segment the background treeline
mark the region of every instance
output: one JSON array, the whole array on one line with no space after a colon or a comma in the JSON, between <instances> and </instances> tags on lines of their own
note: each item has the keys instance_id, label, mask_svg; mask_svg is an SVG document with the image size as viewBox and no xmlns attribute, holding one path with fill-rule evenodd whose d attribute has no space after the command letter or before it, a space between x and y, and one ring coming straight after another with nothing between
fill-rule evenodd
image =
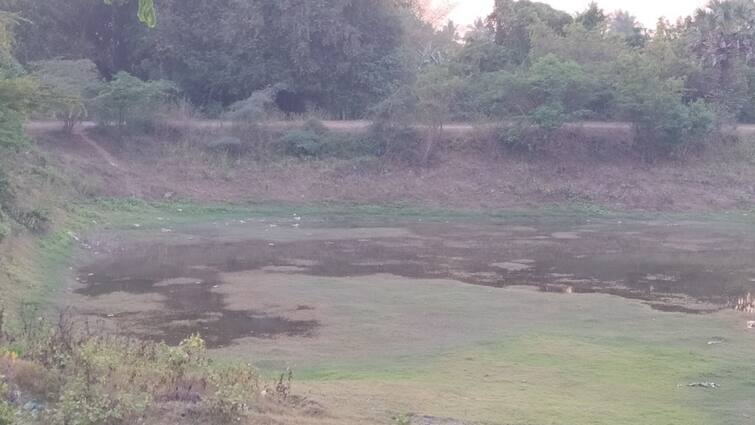
<instances>
[{"instance_id":1,"label":"background treeline","mask_svg":"<svg viewBox=\"0 0 755 425\"><path fill-rule=\"evenodd\" d=\"M547 140L566 122L584 120L626 121L635 124L637 144L658 152L704 144L726 123L755 121L755 0L714 0L693 15L675 23L660 20L654 29L643 28L627 11L604 11L595 3L576 16L529 0L497 0L491 14L467 29L439 22L424 0L163 0L157 1L158 25L151 29L137 18L138 0L114 0L111 5L99 0L0 0L0 9L10 12L4 26L15 24L15 44L8 35L2 55L3 77L19 83L38 84L45 94L45 109L72 125L78 120L94 114L99 121L119 126L136 123L162 101L186 100L209 117L256 118L272 111L294 114L317 111L319 115L336 119L372 118L384 122L424 123L435 129L450 121L488 121L508 123L498 136L502 143L529 147ZM7 99L2 101L7 118L20 108Z\"/></svg>"}]
</instances>

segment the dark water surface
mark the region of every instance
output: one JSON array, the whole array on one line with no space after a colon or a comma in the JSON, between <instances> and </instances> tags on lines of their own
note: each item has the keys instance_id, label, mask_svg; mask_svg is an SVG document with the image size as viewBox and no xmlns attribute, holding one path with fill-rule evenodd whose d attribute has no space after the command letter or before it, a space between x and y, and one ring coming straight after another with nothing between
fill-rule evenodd
<instances>
[{"instance_id":1,"label":"dark water surface","mask_svg":"<svg viewBox=\"0 0 755 425\"><path fill-rule=\"evenodd\" d=\"M318 320L294 320L284 315L252 310L246 311L228 310L226 296L212 290L224 284L223 273L262 270L296 276L354 277L354 284L360 284L359 275L391 274L408 278L451 279L471 284L498 287L528 285L543 291L570 294L600 292L644 301L657 310L690 313L705 313L727 308L747 309L742 300L755 290L755 227L749 224L685 222L555 219L524 220L492 224L428 222L389 222L308 221L299 219L243 221L172 230L135 242L124 242L78 270L76 293L90 299L89 305L96 306L98 297L115 293L160 295L161 310L107 314L147 331L150 336L173 344L192 332L201 332L211 346L226 346L241 337L273 338L278 336L311 337L317 333ZM104 315L94 307L87 313ZM302 304L297 310L312 308Z\"/></svg>"}]
</instances>

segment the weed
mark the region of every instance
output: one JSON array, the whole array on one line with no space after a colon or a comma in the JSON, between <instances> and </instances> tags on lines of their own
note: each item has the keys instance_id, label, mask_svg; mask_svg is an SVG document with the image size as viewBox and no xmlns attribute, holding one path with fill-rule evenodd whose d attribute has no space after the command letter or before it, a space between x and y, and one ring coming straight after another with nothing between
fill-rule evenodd
<instances>
[{"instance_id":1,"label":"weed","mask_svg":"<svg viewBox=\"0 0 755 425\"><path fill-rule=\"evenodd\" d=\"M324 145L322 138L318 134L308 130L295 130L288 133L281 138L279 142L287 155L302 158L318 157L322 152Z\"/></svg>"},{"instance_id":2,"label":"weed","mask_svg":"<svg viewBox=\"0 0 755 425\"><path fill-rule=\"evenodd\" d=\"M412 415L408 414L399 414L393 418L393 421L395 425L411 425L412 421Z\"/></svg>"},{"instance_id":3,"label":"weed","mask_svg":"<svg viewBox=\"0 0 755 425\"><path fill-rule=\"evenodd\" d=\"M94 331L86 324L73 322L71 312L62 312L54 324L35 319L25 319L17 334L8 337L22 348L20 357L15 351L0 358L0 424L12 424L13 408L9 402L11 391L23 400L32 397L47 405L39 419L43 423L58 425L116 425L137 422L146 416L154 406L168 402L178 402L191 405L198 414L213 418L213 423L229 423L237 421L256 404L259 393L259 375L253 367L244 364L216 365L208 358L205 341L198 335L191 336L175 347L137 340L112 336ZM279 381L280 401L284 401L289 393L292 376L290 372ZM28 308L26 314L28 318L36 318L36 309Z\"/></svg>"}]
</instances>

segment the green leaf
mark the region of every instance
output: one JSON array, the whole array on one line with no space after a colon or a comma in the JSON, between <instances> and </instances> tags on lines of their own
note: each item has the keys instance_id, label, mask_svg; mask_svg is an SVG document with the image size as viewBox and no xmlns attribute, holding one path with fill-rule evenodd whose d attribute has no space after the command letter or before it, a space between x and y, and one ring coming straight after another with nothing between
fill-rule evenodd
<instances>
[{"instance_id":1,"label":"green leaf","mask_svg":"<svg viewBox=\"0 0 755 425\"><path fill-rule=\"evenodd\" d=\"M154 5L153 0L139 0L139 6L138 17L140 21L150 28L154 28L156 25L156 13Z\"/></svg>"}]
</instances>

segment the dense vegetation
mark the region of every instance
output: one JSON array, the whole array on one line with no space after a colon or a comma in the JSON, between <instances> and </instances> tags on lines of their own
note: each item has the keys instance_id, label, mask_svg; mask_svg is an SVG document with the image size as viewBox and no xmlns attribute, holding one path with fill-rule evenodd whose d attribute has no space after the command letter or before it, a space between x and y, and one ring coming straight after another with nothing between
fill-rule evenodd
<instances>
[{"instance_id":1,"label":"dense vegetation","mask_svg":"<svg viewBox=\"0 0 755 425\"><path fill-rule=\"evenodd\" d=\"M8 35L3 55L6 79L14 76L17 90L41 82L58 94L54 114L70 123L90 111L101 121L120 125L128 121L111 105L103 107L104 95L99 79L138 86L138 79L172 81L150 87L135 87L133 91L158 90L160 99L181 97L211 116L218 116L230 106L259 99L263 92L275 107L291 115L315 111L333 118L354 119L386 114L385 109L398 108L414 119L437 127L448 121L484 120L517 124L501 131L501 143L529 146L550 139L551 133L566 122L586 119L630 121L636 125L638 145L656 154L707 142L721 123L755 120L755 74L753 66L755 3L749 0L713 1L694 15L674 24L661 20L655 29L644 28L627 11L607 12L594 3L577 17L538 2L497 0L491 14L463 33L451 22L441 26L423 1L390 0L286 1L249 0L212 2L163 0L156 4L161 25L155 25L155 10L149 1L50 0L4 0L0 7L15 14L4 16L4 27L18 23L12 58ZM16 114L30 104L5 106ZM130 109L146 113L153 112L138 106ZM14 100L34 97L13 95ZM5 125L4 134L16 127Z\"/></svg>"}]
</instances>

